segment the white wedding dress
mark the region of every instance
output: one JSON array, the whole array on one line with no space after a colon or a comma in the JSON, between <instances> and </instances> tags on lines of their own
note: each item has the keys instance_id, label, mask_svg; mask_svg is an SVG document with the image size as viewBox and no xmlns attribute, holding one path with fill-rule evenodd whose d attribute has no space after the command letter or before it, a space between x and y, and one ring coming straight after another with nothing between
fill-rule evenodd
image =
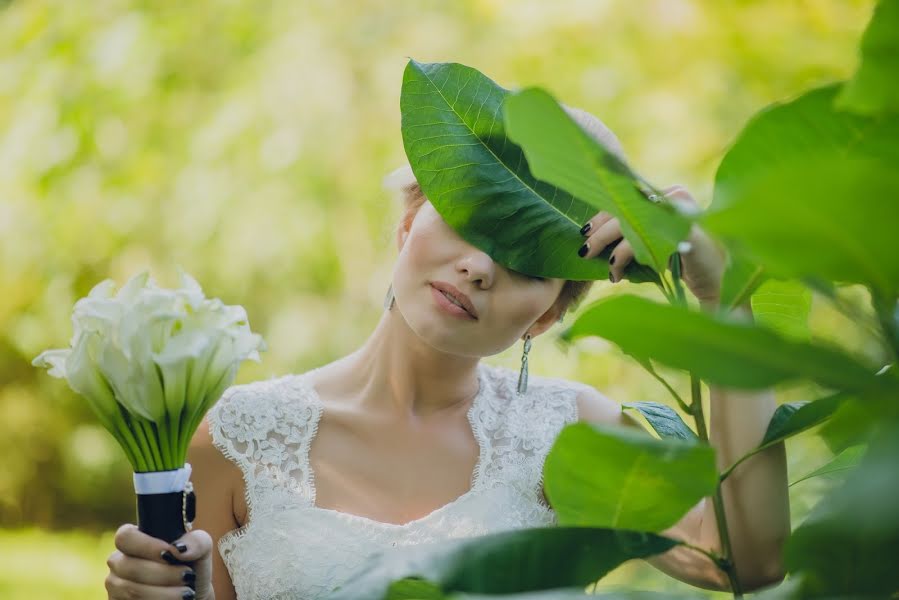
<instances>
[{"instance_id":1,"label":"white wedding dress","mask_svg":"<svg viewBox=\"0 0 899 600\"><path fill-rule=\"evenodd\" d=\"M315 600L351 581L351 576L371 553L399 546L481 535L505 530L556 525L556 516L542 495L542 468L547 454L562 427L577 420L576 395L585 385L571 380L530 375L527 393L516 395L518 371L480 362L478 368L479 390L467 413L480 453L468 492L421 518L399 525L315 506L315 486L307 455L322 412L322 402L307 376L319 369L229 387L208 415L213 443L240 468L245 479L248 523L223 535L217 544L240 600Z\"/></svg>"}]
</instances>

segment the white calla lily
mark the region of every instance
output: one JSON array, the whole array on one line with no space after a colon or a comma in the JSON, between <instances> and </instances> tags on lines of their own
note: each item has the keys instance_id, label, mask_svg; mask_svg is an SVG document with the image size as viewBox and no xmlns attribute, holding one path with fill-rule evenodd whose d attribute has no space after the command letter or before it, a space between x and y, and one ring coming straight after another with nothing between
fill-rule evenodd
<instances>
[{"instance_id":1,"label":"white calla lily","mask_svg":"<svg viewBox=\"0 0 899 600\"><path fill-rule=\"evenodd\" d=\"M206 298L198 282L179 267L180 287L172 290L158 287L148 271L137 273L116 293L114 280L107 279L94 286L88 295L75 303L72 316L73 330L69 349L48 349L31 361L34 366L48 368L51 376L66 379L72 389L84 396L102 423L122 445L136 470L162 470L178 468L183 464L187 445L205 413L232 382L242 361L249 359L260 363L259 352L267 350L263 338L250 330L246 312L242 306L230 306L215 298Z\"/></svg>"}]
</instances>

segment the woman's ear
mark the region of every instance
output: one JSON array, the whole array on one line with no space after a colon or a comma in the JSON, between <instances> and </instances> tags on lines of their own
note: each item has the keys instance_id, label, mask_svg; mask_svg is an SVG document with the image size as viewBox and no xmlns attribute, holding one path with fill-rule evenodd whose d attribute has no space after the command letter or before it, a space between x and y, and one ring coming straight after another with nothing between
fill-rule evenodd
<instances>
[{"instance_id":1,"label":"woman's ear","mask_svg":"<svg viewBox=\"0 0 899 600\"><path fill-rule=\"evenodd\" d=\"M548 329L559 320L563 313L562 309L558 303L555 303L540 316L528 330L532 337L536 337Z\"/></svg>"}]
</instances>

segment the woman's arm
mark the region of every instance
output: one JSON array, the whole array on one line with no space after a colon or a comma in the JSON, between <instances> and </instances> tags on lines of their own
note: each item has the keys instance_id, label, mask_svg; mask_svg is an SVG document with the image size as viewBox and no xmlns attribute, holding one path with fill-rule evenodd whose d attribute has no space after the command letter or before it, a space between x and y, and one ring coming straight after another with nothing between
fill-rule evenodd
<instances>
[{"instance_id":1,"label":"woman's arm","mask_svg":"<svg viewBox=\"0 0 899 600\"><path fill-rule=\"evenodd\" d=\"M781 441L748 459L733 471L722 484L724 510L738 578L746 592L779 582L784 578L783 547L791 531L785 446ZM768 389L757 391L729 389L710 385L709 429L710 442L715 448L719 472L724 470L760 444L776 407L773 390ZM706 499L698 528L690 531L700 547L721 551L717 523L711 499ZM746 304L735 309L749 320L752 316L751 305ZM703 303L702 310L711 311L716 308L715 303Z\"/></svg>"},{"instance_id":2,"label":"woman's arm","mask_svg":"<svg viewBox=\"0 0 899 600\"><path fill-rule=\"evenodd\" d=\"M209 533L213 540L212 557L212 583L215 594L215 600L236 600L236 594L227 569L217 548L218 540L226 533L240 526L234 514L234 503L235 490L242 492L243 481L239 468L224 456L218 448L214 446L209 430L209 422L204 418L193 438L188 450L188 460L192 467L192 481L197 499L196 516L193 526Z\"/></svg>"},{"instance_id":3,"label":"woman's arm","mask_svg":"<svg viewBox=\"0 0 899 600\"><path fill-rule=\"evenodd\" d=\"M783 545L790 532L785 446L780 442L748 459L732 472L722 485L722 491L728 528L739 580L745 592L780 582L784 576L782 557ZM715 447L719 472L760 444L776 406L772 392L768 390L750 392L710 386L710 444ZM682 545L651 558L647 561L675 578L703 588L729 590L728 578L705 556ZM677 523L662 533L719 554L721 550L712 498L704 498ZM579 419L642 428L640 424L621 410L621 406L593 388L588 388L578 399ZM748 307L740 307L741 311L752 313Z\"/></svg>"}]
</instances>

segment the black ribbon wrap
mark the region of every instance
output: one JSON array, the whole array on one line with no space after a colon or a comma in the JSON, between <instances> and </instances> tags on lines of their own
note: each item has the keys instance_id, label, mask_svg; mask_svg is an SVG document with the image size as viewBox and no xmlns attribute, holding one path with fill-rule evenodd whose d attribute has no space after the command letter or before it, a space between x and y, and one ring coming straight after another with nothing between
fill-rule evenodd
<instances>
[{"instance_id":1,"label":"black ribbon wrap","mask_svg":"<svg viewBox=\"0 0 899 600\"><path fill-rule=\"evenodd\" d=\"M176 540L189 531L196 512L196 497L189 482L188 487L184 491L156 494L136 494L136 501L138 525L140 531L152 536L170 543Z\"/></svg>"}]
</instances>

